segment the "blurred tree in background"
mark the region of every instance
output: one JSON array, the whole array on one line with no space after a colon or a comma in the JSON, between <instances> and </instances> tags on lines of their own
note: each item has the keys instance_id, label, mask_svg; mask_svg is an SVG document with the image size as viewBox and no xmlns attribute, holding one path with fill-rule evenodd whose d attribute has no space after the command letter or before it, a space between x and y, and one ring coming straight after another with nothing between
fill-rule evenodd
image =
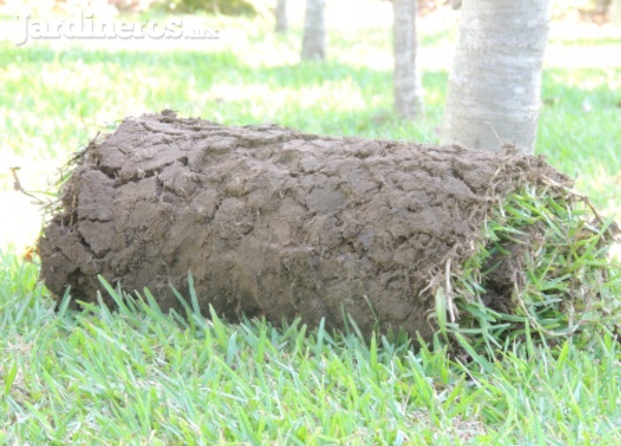
<instances>
[{"instance_id":1,"label":"blurred tree in background","mask_svg":"<svg viewBox=\"0 0 621 446\"><path fill-rule=\"evenodd\" d=\"M417 6L417 0L394 0L393 44L395 64L394 69L394 108L403 119L412 119L420 113L423 105L422 90L422 84L416 62L417 44L416 26Z\"/></svg>"},{"instance_id":2,"label":"blurred tree in background","mask_svg":"<svg viewBox=\"0 0 621 446\"><path fill-rule=\"evenodd\" d=\"M326 0L306 0L306 7L303 38L301 56L301 60L324 60L326 51L325 8Z\"/></svg>"},{"instance_id":3,"label":"blurred tree in background","mask_svg":"<svg viewBox=\"0 0 621 446\"><path fill-rule=\"evenodd\" d=\"M281 33L286 33L288 30L287 5L286 0L277 0L275 11L275 18L276 20L275 31Z\"/></svg>"}]
</instances>

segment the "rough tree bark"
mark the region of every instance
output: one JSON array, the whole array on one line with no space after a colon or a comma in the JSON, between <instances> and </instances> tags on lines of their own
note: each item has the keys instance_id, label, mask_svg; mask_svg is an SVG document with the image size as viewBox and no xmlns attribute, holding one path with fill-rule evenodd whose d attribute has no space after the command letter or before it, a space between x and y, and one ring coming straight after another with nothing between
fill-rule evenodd
<instances>
[{"instance_id":1,"label":"rough tree bark","mask_svg":"<svg viewBox=\"0 0 621 446\"><path fill-rule=\"evenodd\" d=\"M325 0L307 0L304 30L301 56L302 60L321 60L325 59L325 20L324 16L325 10Z\"/></svg>"},{"instance_id":2,"label":"rough tree bark","mask_svg":"<svg viewBox=\"0 0 621 446\"><path fill-rule=\"evenodd\" d=\"M551 9L551 0L467 0L462 7L459 38L449 82L442 136L443 143L456 143L468 148L490 151L499 151L503 144L511 144L529 153L533 153L539 114L541 73L544 51L546 46Z\"/></svg>"},{"instance_id":3,"label":"rough tree bark","mask_svg":"<svg viewBox=\"0 0 621 446\"><path fill-rule=\"evenodd\" d=\"M67 286L71 286L72 298L94 302L101 287L97 274L130 292L148 287L164 310L181 307L169 288L170 283L188 297L187 273L191 271L202 310L212 305L217 312L234 321L242 314L265 317L275 323L301 316L304 322L315 326L323 317L327 327L343 328L343 313L349 313L364 334L400 327L429 339L435 327L426 319L434 305L432 279L443 272L448 255L456 266L480 235L492 177L499 197L510 192L520 178L536 182L544 175L562 182L559 174L537 158L472 151L455 146L437 147L390 141L321 137L275 126L227 127L196 119L180 119L168 110L161 114L126 119L114 133L101 142L90 144L64 188L63 205L45 229L39 243L41 275L50 291L61 298ZM114 307L114 300L103 291L104 302Z\"/></svg>"},{"instance_id":4,"label":"rough tree bark","mask_svg":"<svg viewBox=\"0 0 621 446\"><path fill-rule=\"evenodd\" d=\"M394 104L396 112L404 119L414 118L420 111L422 107L422 99L420 83L420 78L417 71L416 56L417 45L416 30L417 0L393 0L394 13L393 37L394 47Z\"/></svg>"},{"instance_id":5,"label":"rough tree bark","mask_svg":"<svg viewBox=\"0 0 621 446\"><path fill-rule=\"evenodd\" d=\"M286 33L288 30L287 7L287 0L277 0L275 11L275 18L276 22L275 27L275 31L281 33Z\"/></svg>"}]
</instances>

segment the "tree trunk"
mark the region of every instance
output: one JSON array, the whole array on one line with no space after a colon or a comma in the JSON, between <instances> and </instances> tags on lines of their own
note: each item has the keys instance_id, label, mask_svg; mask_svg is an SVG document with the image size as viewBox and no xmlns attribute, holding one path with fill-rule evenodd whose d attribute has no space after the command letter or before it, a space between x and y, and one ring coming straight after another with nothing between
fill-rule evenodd
<instances>
[{"instance_id":1,"label":"tree trunk","mask_svg":"<svg viewBox=\"0 0 621 446\"><path fill-rule=\"evenodd\" d=\"M611 22L615 27L620 28L621 28L621 0L612 0L612 2L610 6L610 10Z\"/></svg>"},{"instance_id":2,"label":"tree trunk","mask_svg":"<svg viewBox=\"0 0 621 446\"><path fill-rule=\"evenodd\" d=\"M467 0L462 7L459 38L449 82L442 137L443 143L456 143L468 148L489 151L499 151L504 144L511 144L531 154L534 150L540 104L540 89L542 62L547 39L551 8L551 0Z\"/></svg>"},{"instance_id":3,"label":"tree trunk","mask_svg":"<svg viewBox=\"0 0 621 446\"><path fill-rule=\"evenodd\" d=\"M287 8L287 0L277 0L277 4L275 10L275 18L276 20L275 31L281 33L285 33L288 31Z\"/></svg>"},{"instance_id":4,"label":"tree trunk","mask_svg":"<svg viewBox=\"0 0 621 446\"><path fill-rule=\"evenodd\" d=\"M325 8L325 0L307 0L302 49L301 56L302 60L321 60L325 59L325 20L324 16Z\"/></svg>"},{"instance_id":5,"label":"tree trunk","mask_svg":"<svg viewBox=\"0 0 621 446\"><path fill-rule=\"evenodd\" d=\"M540 159L470 151L456 146L436 147L397 142L315 136L275 126L226 127L197 119L180 119L168 110L161 114L126 119L114 133L101 142L90 144L65 186L62 207L52 218L39 241L42 277L49 290L61 299L67 286L71 286L72 298L97 303L97 292L102 290L97 274L131 292L148 287L164 311L180 306L168 284L189 297L187 275L191 271L201 308L208 314L209 305L230 320L238 320L243 312L247 317L264 316L275 324L301 316L304 322L315 326L324 317L326 327L343 328L343 314L348 312L364 334L400 328L429 340L434 329L427 317L434 307L435 277L442 275L448 255L456 266L481 235L490 189L499 197L519 186L518 181L540 181L543 175L561 183L563 179ZM104 303L114 307L114 300L102 291Z\"/></svg>"},{"instance_id":6,"label":"tree trunk","mask_svg":"<svg viewBox=\"0 0 621 446\"><path fill-rule=\"evenodd\" d=\"M394 12L394 23L393 27L394 39L394 105L397 112L403 119L412 119L422 109L422 102L420 79L416 67L416 51L417 47L416 30L417 0L394 0L393 4Z\"/></svg>"}]
</instances>

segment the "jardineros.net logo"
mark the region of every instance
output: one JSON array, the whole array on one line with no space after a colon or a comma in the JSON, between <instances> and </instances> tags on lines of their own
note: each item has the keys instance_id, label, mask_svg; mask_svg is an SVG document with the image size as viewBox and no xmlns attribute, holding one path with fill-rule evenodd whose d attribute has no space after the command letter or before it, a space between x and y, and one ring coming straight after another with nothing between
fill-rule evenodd
<instances>
[{"instance_id":1,"label":"jardineros.net logo","mask_svg":"<svg viewBox=\"0 0 621 446\"><path fill-rule=\"evenodd\" d=\"M14 37L14 41L17 46L25 45L29 40L66 39L197 39L220 39L220 30L193 26L185 26L182 19L172 19L163 24L153 21L148 21L141 23L108 19L97 19L88 13L80 13L68 19L44 20L35 19L29 14L20 17L20 31Z\"/></svg>"}]
</instances>

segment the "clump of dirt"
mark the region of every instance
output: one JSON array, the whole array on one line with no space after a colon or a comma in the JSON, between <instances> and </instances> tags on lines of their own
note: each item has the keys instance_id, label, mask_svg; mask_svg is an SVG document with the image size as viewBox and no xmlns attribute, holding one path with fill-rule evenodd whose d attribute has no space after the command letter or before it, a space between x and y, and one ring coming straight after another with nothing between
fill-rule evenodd
<instances>
[{"instance_id":1,"label":"clump of dirt","mask_svg":"<svg viewBox=\"0 0 621 446\"><path fill-rule=\"evenodd\" d=\"M491 205L527 183L536 185L546 177L563 184L570 181L539 158L506 152L500 154L472 151L456 146L441 147L393 141L322 137L272 125L228 128L206 120L178 118L171 110L124 120L113 134L89 146L63 190L63 205L44 230L38 245L42 263L41 276L50 290L59 297L69 285L74 300L95 301L101 287L97 274L129 291L149 288L163 309L180 308L170 284L187 296L187 274L192 273L200 305L206 312L209 306L232 321L242 316L263 316L275 323L300 316L312 326L324 318L327 327L342 328L344 314L348 312L364 334L399 327L428 340L436 328L427 316L434 307L433 280L443 274L447 257L455 264L471 253ZM491 305L504 305L508 298L502 268L492 279L499 283L486 295ZM105 303L113 306L113 300L102 292Z\"/></svg>"}]
</instances>

